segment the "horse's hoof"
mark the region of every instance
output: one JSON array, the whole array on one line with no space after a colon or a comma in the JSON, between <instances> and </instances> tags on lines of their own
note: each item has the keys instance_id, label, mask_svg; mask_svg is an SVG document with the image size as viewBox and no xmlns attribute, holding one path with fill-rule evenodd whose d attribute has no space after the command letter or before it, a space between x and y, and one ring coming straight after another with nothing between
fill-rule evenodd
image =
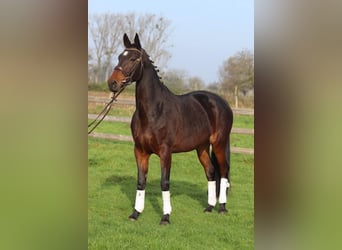
<instances>
[{"instance_id":1,"label":"horse's hoof","mask_svg":"<svg viewBox=\"0 0 342 250\"><path fill-rule=\"evenodd\" d=\"M166 225L170 224L169 218L169 214L165 214L165 216L164 214L160 222L160 225Z\"/></svg>"},{"instance_id":2,"label":"horse's hoof","mask_svg":"<svg viewBox=\"0 0 342 250\"><path fill-rule=\"evenodd\" d=\"M225 204L220 204L218 211L219 214L225 214L229 211L225 208Z\"/></svg>"},{"instance_id":3,"label":"horse's hoof","mask_svg":"<svg viewBox=\"0 0 342 250\"><path fill-rule=\"evenodd\" d=\"M131 221L136 221L138 218L140 214L137 210L133 210L135 211L129 216L129 218Z\"/></svg>"},{"instance_id":4,"label":"horse's hoof","mask_svg":"<svg viewBox=\"0 0 342 250\"><path fill-rule=\"evenodd\" d=\"M218 212L220 214L224 214L228 213L228 210L224 208L225 209L219 209Z\"/></svg>"},{"instance_id":5,"label":"horse's hoof","mask_svg":"<svg viewBox=\"0 0 342 250\"><path fill-rule=\"evenodd\" d=\"M213 208L214 208L214 206L208 205L208 207L203 211L206 213L211 213Z\"/></svg>"}]
</instances>

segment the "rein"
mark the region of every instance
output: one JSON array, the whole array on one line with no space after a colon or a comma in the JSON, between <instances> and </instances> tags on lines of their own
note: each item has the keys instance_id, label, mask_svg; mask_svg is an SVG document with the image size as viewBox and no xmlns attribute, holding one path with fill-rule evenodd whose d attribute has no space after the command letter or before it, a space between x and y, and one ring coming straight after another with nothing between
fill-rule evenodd
<instances>
[{"instance_id":1,"label":"rein","mask_svg":"<svg viewBox=\"0 0 342 250\"><path fill-rule=\"evenodd\" d=\"M104 119L109 112L111 108L113 103L119 95L124 89L124 87L123 87L116 93L113 92L113 94L110 101L108 102L104 108L100 113L92 122L88 124L88 129L90 126L90 130L88 132L89 135ZM100 120L99 117L103 114L102 118ZM93 125L94 124L96 125Z\"/></svg>"}]
</instances>

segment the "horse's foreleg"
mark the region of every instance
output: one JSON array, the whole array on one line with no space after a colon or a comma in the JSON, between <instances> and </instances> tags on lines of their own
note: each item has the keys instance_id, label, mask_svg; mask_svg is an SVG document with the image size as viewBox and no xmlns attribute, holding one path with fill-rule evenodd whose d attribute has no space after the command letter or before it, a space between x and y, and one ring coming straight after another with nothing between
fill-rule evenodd
<instances>
[{"instance_id":1,"label":"horse's foreleg","mask_svg":"<svg viewBox=\"0 0 342 250\"><path fill-rule=\"evenodd\" d=\"M171 153L169 149L168 148L164 148L159 155L160 156L161 168L161 189L162 193L163 209L163 216L160 222L161 226L163 224L168 224L170 223L169 218L170 215L172 210L170 198L170 179L171 159Z\"/></svg>"},{"instance_id":2,"label":"horse's foreleg","mask_svg":"<svg viewBox=\"0 0 342 250\"><path fill-rule=\"evenodd\" d=\"M135 147L134 151L138 170L138 174L137 187L134 211L129 217L129 219L133 220L137 220L137 219L140 214L144 209L145 193L146 181L148 170L148 162L150 155L145 153L141 151L137 148Z\"/></svg>"}]
</instances>

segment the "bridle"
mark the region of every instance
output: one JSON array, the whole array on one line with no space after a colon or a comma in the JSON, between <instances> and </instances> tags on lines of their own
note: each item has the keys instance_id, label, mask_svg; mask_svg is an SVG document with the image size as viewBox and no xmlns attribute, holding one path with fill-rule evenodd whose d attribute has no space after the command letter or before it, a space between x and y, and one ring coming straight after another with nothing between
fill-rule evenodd
<instances>
[{"instance_id":1,"label":"bridle","mask_svg":"<svg viewBox=\"0 0 342 250\"><path fill-rule=\"evenodd\" d=\"M134 67L131 68L129 72L125 72L121 66L117 66L113 69L115 70L119 70L125 77L125 79L118 92L111 92L113 93L111 99L97 117L89 124L88 125L88 129L90 126L90 131L89 129L88 134L89 134L101 123L109 112L111 108L113 103L122 91L129 85L134 81L138 81L137 80L133 80L133 78L135 74L138 67L138 63L134 63ZM140 61L140 70L139 77L136 79L140 79L142 75L143 69L143 55L142 51L139 50L135 48L126 48L125 51L135 51L139 53L139 57L134 61ZM101 119L98 118L102 115L103 115Z\"/></svg>"},{"instance_id":2,"label":"bridle","mask_svg":"<svg viewBox=\"0 0 342 250\"><path fill-rule=\"evenodd\" d=\"M121 73L125 76L125 80L122 85L122 88L124 88L132 83L132 82L136 81L138 81L133 79L134 76L138 67L139 67L137 63L136 62L138 61L140 65L140 72L138 77L136 78L139 79L140 79L143 71L143 53L139 49L133 48L126 48L125 51L134 51L139 53L139 57L136 59L135 60L134 65L127 73L121 66L117 66L113 69L116 70L121 71Z\"/></svg>"}]
</instances>

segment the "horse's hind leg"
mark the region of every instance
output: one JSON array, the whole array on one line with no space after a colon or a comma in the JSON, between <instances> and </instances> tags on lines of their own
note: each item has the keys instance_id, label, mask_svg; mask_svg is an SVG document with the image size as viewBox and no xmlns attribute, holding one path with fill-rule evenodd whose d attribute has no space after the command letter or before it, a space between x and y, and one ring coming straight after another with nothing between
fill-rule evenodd
<instances>
[{"instance_id":1,"label":"horse's hind leg","mask_svg":"<svg viewBox=\"0 0 342 250\"><path fill-rule=\"evenodd\" d=\"M226 142L222 142L219 144L213 144L213 154L215 158L215 163L219 166L215 166L219 169L220 177L220 182L219 201L219 213L226 213L227 211L226 207L225 207L227 199L227 190L230 186L229 180L230 162L230 156L229 137L228 139L228 143Z\"/></svg>"},{"instance_id":2,"label":"horse's hind leg","mask_svg":"<svg viewBox=\"0 0 342 250\"><path fill-rule=\"evenodd\" d=\"M148 162L150 155L150 154L145 153L137 148L135 146L134 150L138 171L137 189L136 194L135 205L133 213L129 216L129 219L133 221L137 220L137 219L140 214L144 209L145 193L146 181L148 170Z\"/></svg>"},{"instance_id":3,"label":"horse's hind leg","mask_svg":"<svg viewBox=\"0 0 342 250\"><path fill-rule=\"evenodd\" d=\"M214 165L213 165L209 155L209 144L208 144L197 149L197 154L200 161L204 169L208 182L208 205L204 212L212 212L213 207L215 207L216 203L216 187L215 174L215 170Z\"/></svg>"}]
</instances>

